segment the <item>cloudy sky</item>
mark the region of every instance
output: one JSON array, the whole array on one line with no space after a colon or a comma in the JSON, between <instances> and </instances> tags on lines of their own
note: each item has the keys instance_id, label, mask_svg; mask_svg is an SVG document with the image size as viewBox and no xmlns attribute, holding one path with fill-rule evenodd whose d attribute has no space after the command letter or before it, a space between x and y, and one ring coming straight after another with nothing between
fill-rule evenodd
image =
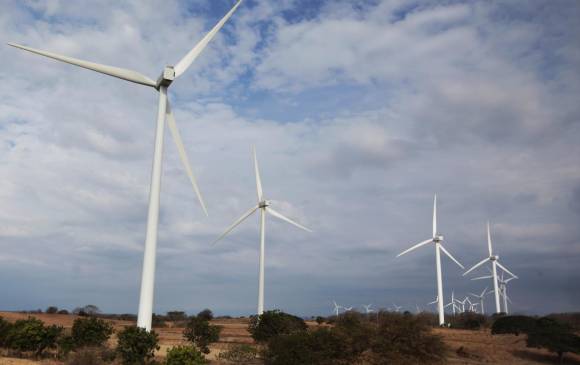
<instances>
[{"instance_id":1,"label":"cloudy sky","mask_svg":"<svg viewBox=\"0 0 580 365\"><path fill-rule=\"evenodd\" d=\"M168 133L165 150L154 311L212 309L219 314L252 314L257 306L258 218L252 217L216 246L209 245L222 230L256 202L250 147L256 145L266 197L275 200L276 209L315 230L310 234L273 219L267 221L266 306L304 315L330 314L332 300L351 307L371 302L382 308L395 303L413 309L435 299L435 250L428 246L396 259L397 253L430 236L433 194L438 193L439 225L447 248L467 267L486 257L485 222L491 220L494 245L504 264L521 278L509 284L514 311L532 313L580 310L580 22L580 3L574 0L544 1L379 1L246 0L203 55L170 89L174 112L210 214L204 217ZM3 0L0 9L0 305L3 310L34 309L55 305L69 309L91 303L105 311L137 313L157 101L157 93L152 89L66 65L6 46L11 41L105 64L134 69L156 79L164 65L175 64L232 5L232 0L158 1L125 1ZM445 296L483 290L490 282L470 281L454 263L444 257Z\"/></svg>"}]
</instances>

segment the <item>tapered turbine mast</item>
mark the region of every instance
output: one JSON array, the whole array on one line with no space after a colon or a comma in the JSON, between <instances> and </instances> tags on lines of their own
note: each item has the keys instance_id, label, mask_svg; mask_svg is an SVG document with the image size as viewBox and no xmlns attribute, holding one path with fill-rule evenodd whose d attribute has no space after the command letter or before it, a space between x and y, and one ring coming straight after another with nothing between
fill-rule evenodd
<instances>
[{"instance_id":1,"label":"tapered turbine mast","mask_svg":"<svg viewBox=\"0 0 580 365\"><path fill-rule=\"evenodd\" d=\"M444 247L441 243L443 240L443 236L437 233L437 211L436 206L437 198L435 194L434 198L432 238L423 241L400 253L397 257L401 256L422 246L432 243L435 245L437 282L437 298L444 298L443 291L442 274L440 252L442 251L453 261L464 270L463 265L456 260ZM437 303L438 307L439 323L440 325L444 325L444 305L443 300L438 300Z\"/></svg>"},{"instance_id":2,"label":"tapered turbine mast","mask_svg":"<svg viewBox=\"0 0 580 365\"><path fill-rule=\"evenodd\" d=\"M12 43L7 43L14 47L70 64L128 81L156 89L159 93L158 107L153 164L151 180L143 268L137 325L150 331L151 327L154 293L154 283L159 210L165 122L166 120L176 145L181 159L204 213L207 215L207 211L188 160L167 96L167 91L172 82L185 72L191 65L239 6L242 0L238 0L231 10L217 23L209 33L174 66L166 66L157 80L155 81L135 71L86 61Z\"/></svg>"},{"instance_id":3,"label":"tapered turbine mast","mask_svg":"<svg viewBox=\"0 0 580 365\"><path fill-rule=\"evenodd\" d=\"M214 244L221 240L237 226L259 209L260 211L260 244L259 267L259 281L257 314L260 315L264 312L264 272L265 250L265 218L267 213L277 218L293 225L305 231L312 232L311 230L297 223L271 208L272 201L264 199L255 148L252 148L256 180L257 196L258 204L250 209L231 225L226 229L224 233L217 238L213 243Z\"/></svg>"},{"instance_id":4,"label":"tapered turbine mast","mask_svg":"<svg viewBox=\"0 0 580 365\"><path fill-rule=\"evenodd\" d=\"M516 278L518 277L509 270L499 263L499 256L494 254L492 247L492 243L490 231L490 224L491 223L487 222L487 238L489 257L485 258L465 272L463 275L464 276L481 266L487 262L490 261L492 264L493 292L495 297L496 313L501 313L500 298L500 294L498 286L498 282L497 267Z\"/></svg>"}]
</instances>

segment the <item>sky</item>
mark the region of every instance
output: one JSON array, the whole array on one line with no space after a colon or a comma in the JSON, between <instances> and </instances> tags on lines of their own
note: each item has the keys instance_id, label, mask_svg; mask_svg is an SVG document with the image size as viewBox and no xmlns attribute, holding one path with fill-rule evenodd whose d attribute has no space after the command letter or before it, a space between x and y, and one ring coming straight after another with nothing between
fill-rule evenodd
<instances>
[{"instance_id":1,"label":"sky","mask_svg":"<svg viewBox=\"0 0 580 365\"><path fill-rule=\"evenodd\" d=\"M226 227L257 202L250 146L256 146L265 194L278 211L314 230L310 234L268 216L266 224L265 307L307 316L332 313L332 301L361 309L362 303L384 308L397 304L407 309L435 309L426 305L435 299L435 249L429 245L396 259L396 254L431 236L433 195L437 193L439 231L445 237L444 246L467 268L487 256L485 223L491 221L493 245L502 263L520 278L509 283L512 312L537 314L580 310L580 27L580 3L574 0L516 1L246 0L194 65L171 86L169 98L210 215L204 217L170 136L166 133L163 168L154 311L184 310L191 313L210 307L216 314L245 315L256 313L259 235L257 215L250 218L216 246L210 244ZM127 0L121 1L3 0L0 9L0 310L43 309L52 305L69 309L92 303L108 313L137 313L157 105L156 90L43 58L5 45L14 42L95 62L132 69L156 79L165 65L175 65L232 6L232 0ZM457 265L442 257L445 297L481 291L492 282L468 279L488 272L484 268L465 278ZM492 307L491 296L486 301L488 312Z\"/></svg>"}]
</instances>

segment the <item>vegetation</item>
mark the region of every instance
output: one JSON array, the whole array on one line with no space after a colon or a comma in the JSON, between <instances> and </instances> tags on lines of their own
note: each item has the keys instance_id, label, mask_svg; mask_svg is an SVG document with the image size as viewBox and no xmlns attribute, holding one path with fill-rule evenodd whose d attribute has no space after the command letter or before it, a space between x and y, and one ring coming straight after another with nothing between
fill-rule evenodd
<instances>
[{"instance_id":1,"label":"vegetation","mask_svg":"<svg viewBox=\"0 0 580 365\"><path fill-rule=\"evenodd\" d=\"M97 306L89 304L90 305L86 305L83 307L78 307L73 310L73 314L75 314L81 316L93 316L101 313L100 309Z\"/></svg>"},{"instance_id":2,"label":"vegetation","mask_svg":"<svg viewBox=\"0 0 580 365\"><path fill-rule=\"evenodd\" d=\"M266 342L273 337L284 334L289 334L306 331L307 326L303 319L277 310L263 312L263 315L251 317L248 329L255 341L262 342Z\"/></svg>"},{"instance_id":3,"label":"vegetation","mask_svg":"<svg viewBox=\"0 0 580 365\"><path fill-rule=\"evenodd\" d=\"M154 352L160 348L158 344L159 342L158 336L154 331L148 332L145 329L134 326L129 326L117 334L118 342L116 351L121 357L123 365L137 365L147 364L154 356Z\"/></svg>"},{"instance_id":4,"label":"vegetation","mask_svg":"<svg viewBox=\"0 0 580 365\"><path fill-rule=\"evenodd\" d=\"M165 365L202 365L210 363L205 359L203 354L194 347L192 346L177 346L168 350Z\"/></svg>"},{"instance_id":5,"label":"vegetation","mask_svg":"<svg viewBox=\"0 0 580 365\"><path fill-rule=\"evenodd\" d=\"M46 349L56 348L58 337L63 333L63 328L55 325L45 326L43 322L35 318L30 317L25 320L19 320L9 326L4 340L5 346L19 351L28 352L33 352L35 357L40 357Z\"/></svg>"},{"instance_id":6,"label":"vegetation","mask_svg":"<svg viewBox=\"0 0 580 365\"><path fill-rule=\"evenodd\" d=\"M203 319L207 321L211 321L214 317L213 312L209 309L205 308L207 309L205 309L201 311L197 314L197 318L199 318Z\"/></svg>"},{"instance_id":7,"label":"vegetation","mask_svg":"<svg viewBox=\"0 0 580 365\"><path fill-rule=\"evenodd\" d=\"M56 314L58 312L58 308L55 306L49 306L46 310L45 312L48 314Z\"/></svg>"},{"instance_id":8,"label":"vegetation","mask_svg":"<svg viewBox=\"0 0 580 365\"><path fill-rule=\"evenodd\" d=\"M7 337L12 325L7 321L0 316L0 347L5 347L7 344Z\"/></svg>"},{"instance_id":9,"label":"vegetation","mask_svg":"<svg viewBox=\"0 0 580 365\"><path fill-rule=\"evenodd\" d=\"M84 347L98 347L104 345L107 340L109 339L113 332L113 326L109 323L101 319L94 317L90 317L86 318L79 318L74 321L72 328L71 335L75 348Z\"/></svg>"},{"instance_id":10,"label":"vegetation","mask_svg":"<svg viewBox=\"0 0 580 365\"><path fill-rule=\"evenodd\" d=\"M201 317L192 317L187 324L187 325L183 332L183 336L193 344L199 348L201 352L208 354L210 352L208 346L211 343L219 341L219 335L221 331L221 327L219 326L210 325L208 320Z\"/></svg>"},{"instance_id":11,"label":"vegetation","mask_svg":"<svg viewBox=\"0 0 580 365\"><path fill-rule=\"evenodd\" d=\"M68 357L65 363L67 365L103 365L112 362L114 359L114 351L111 357L110 350L103 348L93 348L87 347L78 350L72 354Z\"/></svg>"},{"instance_id":12,"label":"vegetation","mask_svg":"<svg viewBox=\"0 0 580 365\"><path fill-rule=\"evenodd\" d=\"M325 322L325 318L320 316L317 316L315 320L316 320L317 324L320 325L324 323Z\"/></svg>"},{"instance_id":13,"label":"vegetation","mask_svg":"<svg viewBox=\"0 0 580 365\"><path fill-rule=\"evenodd\" d=\"M450 322L450 326L453 328L471 330L477 330L481 328L486 322L486 317L481 314L473 312L463 312L451 317Z\"/></svg>"},{"instance_id":14,"label":"vegetation","mask_svg":"<svg viewBox=\"0 0 580 365\"><path fill-rule=\"evenodd\" d=\"M528 333L535 327L536 323L536 319L532 317L526 316L517 315L513 316L505 316L497 318L493 323L491 331L492 335L499 334L513 334L517 336L521 333Z\"/></svg>"},{"instance_id":15,"label":"vegetation","mask_svg":"<svg viewBox=\"0 0 580 365\"><path fill-rule=\"evenodd\" d=\"M322 327L311 332L301 331L274 336L268 341L268 347L264 355L266 365L295 365L310 364L314 365L331 364L347 364L347 360L350 356L347 354L345 341L341 336L334 331Z\"/></svg>"},{"instance_id":16,"label":"vegetation","mask_svg":"<svg viewBox=\"0 0 580 365\"><path fill-rule=\"evenodd\" d=\"M222 352L218 355L218 359L227 361L234 364L247 364L252 362L257 359L258 351L255 347L245 344L241 344L239 345L235 345L231 347L226 351Z\"/></svg>"},{"instance_id":17,"label":"vegetation","mask_svg":"<svg viewBox=\"0 0 580 365\"><path fill-rule=\"evenodd\" d=\"M560 363L562 363L565 352L580 353L580 336L573 333L571 327L552 318L545 317L537 320L534 326L528 334L527 343L528 347L544 348L557 354Z\"/></svg>"}]
</instances>

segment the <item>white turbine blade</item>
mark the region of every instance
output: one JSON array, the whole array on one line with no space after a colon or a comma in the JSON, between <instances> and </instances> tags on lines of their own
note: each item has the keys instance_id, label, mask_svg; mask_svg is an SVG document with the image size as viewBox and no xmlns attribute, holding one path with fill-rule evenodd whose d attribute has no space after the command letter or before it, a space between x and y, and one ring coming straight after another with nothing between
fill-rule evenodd
<instances>
[{"instance_id":1,"label":"white turbine blade","mask_svg":"<svg viewBox=\"0 0 580 365\"><path fill-rule=\"evenodd\" d=\"M486 287L482 292L480 296L481 297L483 297L486 293L486 292L488 289L488 287Z\"/></svg>"},{"instance_id":2,"label":"white turbine blade","mask_svg":"<svg viewBox=\"0 0 580 365\"><path fill-rule=\"evenodd\" d=\"M230 232L244 220L247 218L259 208L259 206L255 206L242 215L242 216L226 229L224 233L217 238L213 243L212 241L212 245L216 243L224 237Z\"/></svg>"},{"instance_id":3,"label":"white turbine blade","mask_svg":"<svg viewBox=\"0 0 580 365\"><path fill-rule=\"evenodd\" d=\"M174 116L170 107L169 101L167 101L166 115L169 128L178 150L180 158L200 203L203 210L206 216L208 215L206 207L189 162L189 160L185 150L183 142L176 124Z\"/></svg>"},{"instance_id":4,"label":"white turbine blade","mask_svg":"<svg viewBox=\"0 0 580 365\"><path fill-rule=\"evenodd\" d=\"M472 267L467 271L462 275L464 276L466 275L478 267L482 265L490 259L488 258L486 258L484 259Z\"/></svg>"},{"instance_id":5,"label":"white turbine blade","mask_svg":"<svg viewBox=\"0 0 580 365\"><path fill-rule=\"evenodd\" d=\"M402 252L395 257L399 257L417 248L429 243L433 241L433 240L431 237L430 239L423 241Z\"/></svg>"},{"instance_id":6,"label":"white turbine blade","mask_svg":"<svg viewBox=\"0 0 580 365\"><path fill-rule=\"evenodd\" d=\"M463 269L465 269L463 265L457 260L445 249L443 245L440 245L441 250L450 258L459 266Z\"/></svg>"},{"instance_id":7,"label":"white turbine blade","mask_svg":"<svg viewBox=\"0 0 580 365\"><path fill-rule=\"evenodd\" d=\"M156 82L141 74L135 71L86 61L46 51L36 49L12 43L8 43L8 45L24 50L70 64L74 65L108 75L132 82L152 87L156 87Z\"/></svg>"},{"instance_id":8,"label":"white turbine blade","mask_svg":"<svg viewBox=\"0 0 580 365\"><path fill-rule=\"evenodd\" d=\"M181 60L174 66L175 76L176 78L185 72L200 54L202 53L205 48L217 33L223 26L236 10L243 0L239 0L227 14L214 26L212 30L207 33Z\"/></svg>"},{"instance_id":9,"label":"white turbine blade","mask_svg":"<svg viewBox=\"0 0 580 365\"><path fill-rule=\"evenodd\" d=\"M262 185L259 170L257 158L256 151L255 147L252 147L253 152L254 164L256 179L257 194L258 198L258 202L260 202L263 200L263 196Z\"/></svg>"},{"instance_id":10,"label":"white turbine blade","mask_svg":"<svg viewBox=\"0 0 580 365\"><path fill-rule=\"evenodd\" d=\"M488 245L489 255L491 256L493 255L491 238L490 229L490 224L488 220L487 225L487 235Z\"/></svg>"},{"instance_id":11,"label":"white turbine blade","mask_svg":"<svg viewBox=\"0 0 580 365\"><path fill-rule=\"evenodd\" d=\"M491 275L487 276L485 276L473 278L470 280L476 280L489 279L494 277Z\"/></svg>"},{"instance_id":12,"label":"white turbine blade","mask_svg":"<svg viewBox=\"0 0 580 365\"><path fill-rule=\"evenodd\" d=\"M518 279L518 277L512 277L506 280L505 281L506 285L509 281L516 279Z\"/></svg>"},{"instance_id":13,"label":"white turbine blade","mask_svg":"<svg viewBox=\"0 0 580 365\"><path fill-rule=\"evenodd\" d=\"M498 266L503 270L514 277L514 278L518 278L517 275L514 274L498 262L496 262L497 266ZM502 275L502 279L503 281L503 277Z\"/></svg>"},{"instance_id":14,"label":"white turbine blade","mask_svg":"<svg viewBox=\"0 0 580 365\"><path fill-rule=\"evenodd\" d=\"M291 224L299 228L309 232L311 232L313 231L303 226L296 222L295 222L288 218L284 216L278 212L274 210L270 207L267 207L266 210L268 212L274 216Z\"/></svg>"},{"instance_id":15,"label":"white turbine blade","mask_svg":"<svg viewBox=\"0 0 580 365\"><path fill-rule=\"evenodd\" d=\"M505 297L510 304L514 304L513 303L509 297L510 296L508 296L504 294Z\"/></svg>"},{"instance_id":16,"label":"white turbine blade","mask_svg":"<svg viewBox=\"0 0 580 365\"><path fill-rule=\"evenodd\" d=\"M437 222L436 209L437 197L435 193L434 200L433 217L433 237L435 237L437 233Z\"/></svg>"}]
</instances>

